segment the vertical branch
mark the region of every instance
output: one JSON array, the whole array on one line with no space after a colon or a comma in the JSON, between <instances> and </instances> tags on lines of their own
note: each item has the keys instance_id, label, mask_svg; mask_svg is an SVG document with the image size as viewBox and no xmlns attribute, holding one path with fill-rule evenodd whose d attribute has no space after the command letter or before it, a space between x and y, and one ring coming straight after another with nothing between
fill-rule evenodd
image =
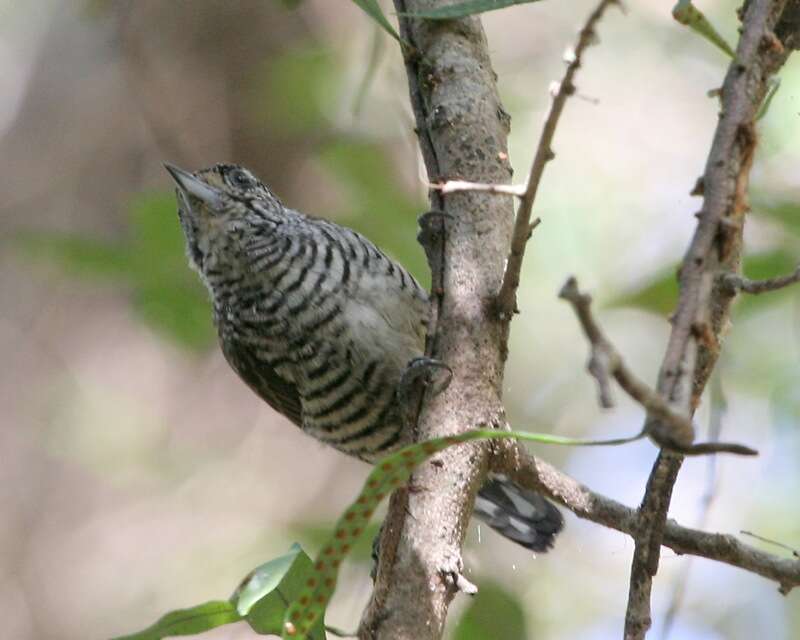
<instances>
[{"instance_id":1,"label":"vertical branch","mask_svg":"<svg viewBox=\"0 0 800 640\"><path fill-rule=\"evenodd\" d=\"M418 424L420 440L460 432L478 424L503 425L502 391L503 360L500 355L504 332L490 304L500 284L511 235L513 212L511 200L478 193L443 194L431 192L431 207L447 213L445 239L425 248L432 268L432 320L429 328L428 353L450 365L455 375L446 391L424 402ZM472 508L472 502L486 467L487 449L479 443L444 452L413 474L411 491L392 500L382 536L376 586L358 632L361 639L438 640L442 634L449 605L456 592L466 584L461 576L461 546ZM400 17L402 38L409 44L403 51L419 142L431 184L450 178L500 183L509 182L511 174L507 152L509 118L500 101L481 21L476 17L438 22ZM397 13L415 12L446 5L444 0L394 0Z\"/></svg>"},{"instance_id":2,"label":"vertical branch","mask_svg":"<svg viewBox=\"0 0 800 640\"><path fill-rule=\"evenodd\" d=\"M751 0L745 7L742 19L742 32L734 60L728 69L721 94L721 113L703 176L700 183L704 200L696 230L680 269L680 294L672 330L658 380L658 390L673 407L687 417L692 416L719 354L719 344L728 320L734 295L720 284L719 274L739 271L745 214L748 210L747 187L756 144L755 117L766 94L768 79L785 61L796 39L797 23L793 22L790 29L782 19L787 0ZM672 492L682 461L682 456L662 449L651 473L639 513L639 523L632 566L624 638L631 640L643 638L651 625L650 598L653 576L657 573L661 545ZM671 441L670 425L650 415L646 429L661 442ZM796 13L798 0L791 0L787 5Z\"/></svg>"}]
</instances>

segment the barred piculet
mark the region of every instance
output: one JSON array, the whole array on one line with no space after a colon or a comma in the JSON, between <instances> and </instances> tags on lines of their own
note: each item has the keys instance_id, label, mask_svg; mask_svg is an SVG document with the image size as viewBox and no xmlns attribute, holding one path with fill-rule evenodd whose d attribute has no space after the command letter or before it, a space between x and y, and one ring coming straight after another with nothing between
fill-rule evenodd
<instances>
[{"instance_id":1,"label":"barred piculet","mask_svg":"<svg viewBox=\"0 0 800 640\"><path fill-rule=\"evenodd\" d=\"M193 174L168 164L167 169L177 184L178 214L185 238L189 260L210 292L221 348L229 364L257 395L309 435L345 453L371 463L413 441L413 429L406 427L398 388L409 363L422 356L429 297L410 273L358 232L328 221L312 218L287 207L245 167L221 163ZM505 536L534 551L549 550L564 521L559 511L539 495L514 484L501 475L490 475L476 498L475 515Z\"/></svg>"}]
</instances>

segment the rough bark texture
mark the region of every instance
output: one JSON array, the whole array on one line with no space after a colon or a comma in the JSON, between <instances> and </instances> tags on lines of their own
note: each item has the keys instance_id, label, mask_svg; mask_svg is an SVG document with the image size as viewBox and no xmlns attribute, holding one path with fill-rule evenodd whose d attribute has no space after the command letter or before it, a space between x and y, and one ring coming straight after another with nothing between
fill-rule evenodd
<instances>
[{"instance_id":1,"label":"rough bark texture","mask_svg":"<svg viewBox=\"0 0 800 640\"><path fill-rule=\"evenodd\" d=\"M429 351L453 369L453 379L446 391L427 400L418 421L420 440L463 431L480 425L497 426L504 424L501 396L503 363L500 353L504 329L491 312L491 303L500 285L513 222L512 200L479 193L462 193L444 197L433 192L432 205L453 217L446 218L447 239L442 256L433 256L434 310L430 331L435 334ZM487 463L487 446L462 445L439 455L413 475L410 491L393 498L382 535L379 568L374 592L358 633L360 638L403 640L434 640L441 637L447 613L462 568L461 546L472 508L472 502ZM410 46L403 48L420 144L431 184L452 178L506 184L512 176L506 153L509 118L500 102L480 20L476 18L438 22L400 18L401 34ZM444 4L441 0L394 0L398 12L421 10Z\"/></svg>"},{"instance_id":2,"label":"rough bark texture","mask_svg":"<svg viewBox=\"0 0 800 640\"><path fill-rule=\"evenodd\" d=\"M695 233L681 267L679 303L672 320L673 326L656 388L677 411L687 416L693 415L719 354L720 342L724 337L734 296L720 282L720 274L739 272L745 214L748 210L747 191L756 142L755 119L768 89L768 80L784 63L798 38L797 0L753 0L745 5L742 16L742 33L734 60L730 65L722 88L720 118L702 179L698 184L704 199ZM636 537L625 626L625 640L637 640L644 637L651 624L650 599L652 580L658 569L659 556L672 492L683 458L674 452L662 450L651 473L639 513L639 533ZM658 441L670 440L669 425L656 419L649 419L648 431L659 435Z\"/></svg>"}]
</instances>

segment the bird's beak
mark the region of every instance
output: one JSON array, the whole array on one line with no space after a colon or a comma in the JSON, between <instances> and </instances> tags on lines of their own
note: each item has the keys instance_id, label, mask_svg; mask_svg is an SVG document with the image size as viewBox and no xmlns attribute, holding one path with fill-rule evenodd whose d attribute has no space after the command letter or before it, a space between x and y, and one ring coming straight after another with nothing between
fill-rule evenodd
<instances>
[{"instance_id":1,"label":"bird's beak","mask_svg":"<svg viewBox=\"0 0 800 640\"><path fill-rule=\"evenodd\" d=\"M190 196L202 202L212 209L220 209L222 205L222 195L220 191L188 172L168 163L164 163L164 167L168 171L178 187L186 196Z\"/></svg>"}]
</instances>

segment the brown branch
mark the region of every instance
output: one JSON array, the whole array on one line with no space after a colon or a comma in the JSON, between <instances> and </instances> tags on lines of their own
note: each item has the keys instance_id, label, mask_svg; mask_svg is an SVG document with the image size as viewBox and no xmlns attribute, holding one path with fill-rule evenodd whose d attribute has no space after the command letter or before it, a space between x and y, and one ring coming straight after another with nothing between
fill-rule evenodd
<instances>
[{"instance_id":1,"label":"brown branch","mask_svg":"<svg viewBox=\"0 0 800 640\"><path fill-rule=\"evenodd\" d=\"M579 517L621 532L637 539L641 525L639 512L612 499L594 492L581 483L542 460L535 457L513 442L504 442L497 445L493 462L493 470L508 475L520 485L540 493L564 506ZM681 526L672 520L664 524L662 544L678 553L699 556L750 571L777 583L782 593L787 594L791 589L800 586L800 559L784 558L758 550L741 542L731 535L706 532Z\"/></svg>"},{"instance_id":2,"label":"brown branch","mask_svg":"<svg viewBox=\"0 0 800 640\"><path fill-rule=\"evenodd\" d=\"M756 451L748 447L733 443L711 442L693 444L695 429L690 419L674 411L665 400L641 380L631 371L614 345L609 341L596 321L591 310L591 296L580 292L575 278L569 278L558 295L571 304L591 346L591 355L588 367L591 374L597 379L602 407L614 406L610 400L610 377L614 378L623 389L646 410L649 419L646 424L651 424L656 420L668 425L667 429L647 434L661 447L676 451L686 455L698 455L725 452L743 455L757 455ZM671 436L670 440L663 439L664 434Z\"/></svg>"},{"instance_id":3,"label":"brown branch","mask_svg":"<svg viewBox=\"0 0 800 640\"><path fill-rule=\"evenodd\" d=\"M798 27L796 22L787 27L783 12L787 0L752 0L745 5L742 31L735 58L728 69L721 93L722 110L702 180L704 200L696 230L680 270L680 294L677 308L672 319L673 326L656 388L673 409L688 417L692 415L719 355L719 342L727 322L734 297L717 284L716 275L721 272L735 273L739 270L745 214L748 210L747 189L756 142L755 118L767 92L769 78L786 61ZM625 625L625 639L642 640L651 624L650 599L653 578L658 570L660 548L666 532L666 519L672 492L682 461L682 455L662 449L651 473L639 513L639 530L636 536ZM649 433L670 432L671 424L650 415L646 428ZM798 0L791 0L790 4L795 10Z\"/></svg>"},{"instance_id":4,"label":"brown branch","mask_svg":"<svg viewBox=\"0 0 800 640\"><path fill-rule=\"evenodd\" d=\"M516 312L516 292L519 286L521 269L527 242L530 236L530 224L533 206L546 164L555 157L551 147L556 128L567 99L575 93L574 77L581 65L583 54L590 45L596 42L595 28L605 12L612 5L619 5L619 0L601 0L580 31L574 48L566 58L568 65L563 78L553 93L549 111L546 117L529 174L525 191L521 198L517 212L510 250L502 283L496 299L496 310L503 321L509 322L512 314Z\"/></svg>"},{"instance_id":5,"label":"brown branch","mask_svg":"<svg viewBox=\"0 0 800 640\"><path fill-rule=\"evenodd\" d=\"M503 329L486 304L500 285L513 222L513 200L479 192L444 194L433 189L430 194L432 208L442 213L423 217L422 239L432 271L432 311L426 353L447 363L455 373L448 389L424 402L418 421L419 440L461 432L473 424L502 425L503 409L500 400L503 370ZM440 640L451 600L461 590L473 590L461 574L461 548L474 498L487 466L488 447L477 444L437 454L435 464L422 465L415 473L405 499L393 498L384 524L375 588L359 629L360 640ZM500 101L484 35L479 18L435 22L401 16L398 23L406 45L403 52L416 126L429 183L436 184L451 179L496 184L509 183L511 175L507 152L508 118ZM447 4L442 0L394 0L398 14L411 13Z\"/></svg>"},{"instance_id":6,"label":"brown branch","mask_svg":"<svg viewBox=\"0 0 800 640\"><path fill-rule=\"evenodd\" d=\"M733 273L724 274L721 278L721 286L725 288L730 295L734 295L739 292L742 292L757 295L763 293L772 292L800 282L800 264L793 273L786 275L763 280L752 280Z\"/></svg>"},{"instance_id":7,"label":"brown branch","mask_svg":"<svg viewBox=\"0 0 800 640\"><path fill-rule=\"evenodd\" d=\"M710 412L708 430L708 437L710 441L719 441L723 427L723 420L728 404L722 385L720 372L718 368L712 378L710 398ZM661 627L661 640L666 640L669 636L679 611L682 606L692 566L692 561L685 563L675 580L669 604L664 615ZM706 489L700 501L700 515L694 528L699 529L705 529L712 505L716 499L718 492L718 472L717 459L714 455L707 458Z\"/></svg>"}]
</instances>

